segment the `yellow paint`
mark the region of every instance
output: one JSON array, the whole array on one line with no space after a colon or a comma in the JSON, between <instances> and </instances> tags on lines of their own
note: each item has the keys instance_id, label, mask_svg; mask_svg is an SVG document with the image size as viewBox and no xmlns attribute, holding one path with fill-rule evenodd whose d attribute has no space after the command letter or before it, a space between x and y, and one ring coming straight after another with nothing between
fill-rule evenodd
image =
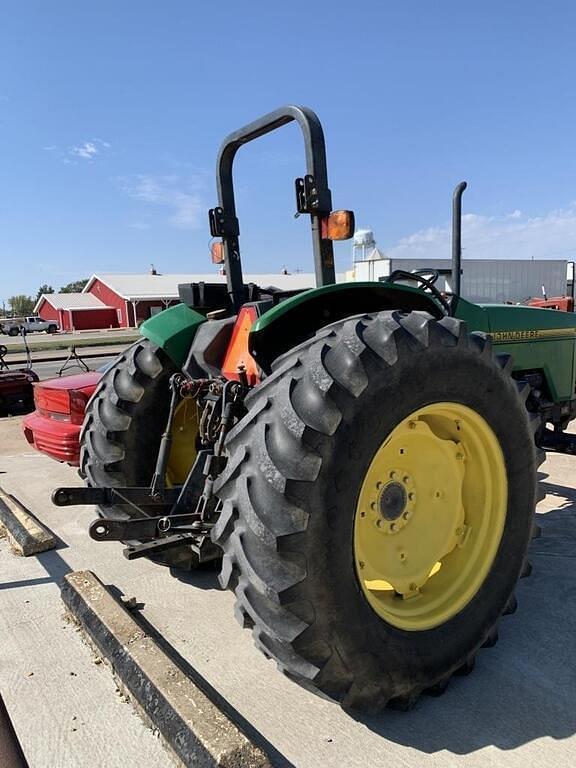
<instances>
[{"instance_id":1,"label":"yellow paint","mask_svg":"<svg viewBox=\"0 0 576 768\"><path fill-rule=\"evenodd\" d=\"M374 456L362 483L358 499L354 525L354 551L356 571L363 593L374 610L382 619L399 628L412 631L423 631L445 623L467 605L482 585L491 567L500 542L507 512L507 478L504 457L496 436L484 418L469 407L456 403L442 402L426 406L407 417L386 437ZM391 484L401 491L403 501L392 521L384 518L382 494Z\"/></svg>"},{"instance_id":2,"label":"yellow paint","mask_svg":"<svg viewBox=\"0 0 576 768\"><path fill-rule=\"evenodd\" d=\"M196 458L196 440L198 432L198 416L196 403L189 397L180 402L176 409L172 433L172 445L166 475L167 486L173 486L183 484Z\"/></svg>"}]
</instances>

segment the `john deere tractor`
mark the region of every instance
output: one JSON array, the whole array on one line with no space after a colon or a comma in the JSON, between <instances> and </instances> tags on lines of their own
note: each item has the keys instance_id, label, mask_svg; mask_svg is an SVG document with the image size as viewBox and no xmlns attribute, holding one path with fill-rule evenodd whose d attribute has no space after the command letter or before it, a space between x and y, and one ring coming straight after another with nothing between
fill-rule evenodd
<instances>
[{"instance_id":1,"label":"john deere tractor","mask_svg":"<svg viewBox=\"0 0 576 768\"><path fill-rule=\"evenodd\" d=\"M227 136L216 161L219 204L209 214L215 254L223 257L227 283L181 285L182 302L145 322L141 339L120 356L103 378L88 407L82 434L81 468L87 487L57 489L55 504L96 504L102 516L89 527L95 541L125 541L128 560L145 556L172 566L191 567L221 557L220 585L235 591L237 619L252 631L256 645L293 680L352 709L409 708L421 693L442 693L452 675L470 671L479 648L495 644L500 616L514 611L516 581L530 570L527 555L539 493L536 471L544 453L536 446L548 423L561 432L575 415L574 322L567 313L523 307L472 304L460 297L460 231L456 232L451 294L438 290L434 275L394 274L386 281L336 283L332 240L351 237L354 217L348 211L332 211L322 127L316 115L309 109L288 105ZM232 170L239 147L294 121L303 129L307 174L296 180L297 213L310 216L317 288L294 293L243 282ZM453 199L458 214L463 185Z\"/></svg>"}]
</instances>

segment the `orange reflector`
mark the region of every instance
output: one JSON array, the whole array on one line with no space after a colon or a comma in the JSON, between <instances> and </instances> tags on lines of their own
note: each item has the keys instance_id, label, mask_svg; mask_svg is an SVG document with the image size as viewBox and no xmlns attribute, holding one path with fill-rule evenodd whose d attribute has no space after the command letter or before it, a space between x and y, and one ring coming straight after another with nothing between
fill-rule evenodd
<instances>
[{"instance_id":1,"label":"orange reflector","mask_svg":"<svg viewBox=\"0 0 576 768\"><path fill-rule=\"evenodd\" d=\"M216 264L220 264L224 263L224 256L223 243L219 240L211 243L211 259L212 263Z\"/></svg>"},{"instance_id":2,"label":"orange reflector","mask_svg":"<svg viewBox=\"0 0 576 768\"><path fill-rule=\"evenodd\" d=\"M240 380L239 367L244 367L248 382L252 386L260 382L257 364L248 351L248 339L251 328L258 316L256 308L252 306L243 306L239 313L232 334L231 340L228 347L222 368L222 373L228 380Z\"/></svg>"},{"instance_id":3,"label":"orange reflector","mask_svg":"<svg viewBox=\"0 0 576 768\"><path fill-rule=\"evenodd\" d=\"M355 221L354 212L347 210L339 210L331 212L328 217L322 219L322 238L334 241L345 240L353 237L355 228Z\"/></svg>"}]
</instances>

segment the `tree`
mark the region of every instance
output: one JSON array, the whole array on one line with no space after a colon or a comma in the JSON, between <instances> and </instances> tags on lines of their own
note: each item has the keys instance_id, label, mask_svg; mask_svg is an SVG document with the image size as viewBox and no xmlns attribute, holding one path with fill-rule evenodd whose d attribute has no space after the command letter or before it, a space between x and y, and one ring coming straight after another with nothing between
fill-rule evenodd
<instances>
[{"instance_id":1,"label":"tree","mask_svg":"<svg viewBox=\"0 0 576 768\"><path fill-rule=\"evenodd\" d=\"M35 303L34 299L32 297L24 295L18 295L7 298L12 313L17 316L30 314L33 310Z\"/></svg>"},{"instance_id":2,"label":"tree","mask_svg":"<svg viewBox=\"0 0 576 768\"><path fill-rule=\"evenodd\" d=\"M36 295L36 300L37 302L40 298L42 294L51 294L55 293L53 287L47 284L42 284L39 288Z\"/></svg>"},{"instance_id":3,"label":"tree","mask_svg":"<svg viewBox=\"0 0 576 768\"><path fill-rule=\"evenodd\" d=\"M84 279L71 282L68 284L60 288L60 293L77 293L81 292L87 283L89 279Z\"/></svg>"}]
</instances>

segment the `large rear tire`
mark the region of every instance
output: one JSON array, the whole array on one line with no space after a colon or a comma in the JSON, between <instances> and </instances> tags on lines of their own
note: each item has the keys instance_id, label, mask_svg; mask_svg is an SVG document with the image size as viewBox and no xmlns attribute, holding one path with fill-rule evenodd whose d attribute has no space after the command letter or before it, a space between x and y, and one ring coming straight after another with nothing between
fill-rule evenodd
<instances>
[{"instance_id":1,"label":"large rear tire","mask_svg":"<svg viewBox=\"0 0 576 768\"><path fill-rule=\"evenodd\" d=\"M170 399L170 378L176 371L175 366L161 348L144 339L137 342L119 356L112 367L105 373L87 407L81 435L80 471L87 485L94 487L149 486L155 467L162 433L167 421ZM169 550L151 558L157 562L185 569L198 566L198 559L188 546ZM138 516L137 510L127 505L116 505L100 509L102 515L114 519L125 519ZM142 510L149 514L158 514L151 504ZM191 445L191 455L196 451Z\"/></svg>"},{"instance_id":2,"label":"large rear tire","mask_svg":"<svg viewBox=\"0 0 576 768\"><path fill-rule=\"evenodd\" d=\"M500 615L514 611L516 581L528 569L526 558L537 498L537 457L531 422L525 406L528 388L511 377L511 359L494 357L488 338L467 332L465 323L448 317L438 322L425 313L388 311L335 323L277 361L272 374L247 398L248 415L232 430L227 441L228 465L215 489L224 505L212 538L224 551L220 584L235 591L237 618L252 629L257 646L295 681L350 708L375 711L389 705L407 709L422 692L441 693L454 673L470 671L479 647L495 643ZM412 426L422 443L402 442ZM404 565L416 576L412 585L402 579ZM418 456L407 465L403 445ZM428 575L427 557L438 561ZM383 491L374 480L381 469ZM367 557L366 534L373 545ZM468 431L468 442L456 435ZM433 485L442 476L443 487Z\"/></svg>"}]
</instances>

